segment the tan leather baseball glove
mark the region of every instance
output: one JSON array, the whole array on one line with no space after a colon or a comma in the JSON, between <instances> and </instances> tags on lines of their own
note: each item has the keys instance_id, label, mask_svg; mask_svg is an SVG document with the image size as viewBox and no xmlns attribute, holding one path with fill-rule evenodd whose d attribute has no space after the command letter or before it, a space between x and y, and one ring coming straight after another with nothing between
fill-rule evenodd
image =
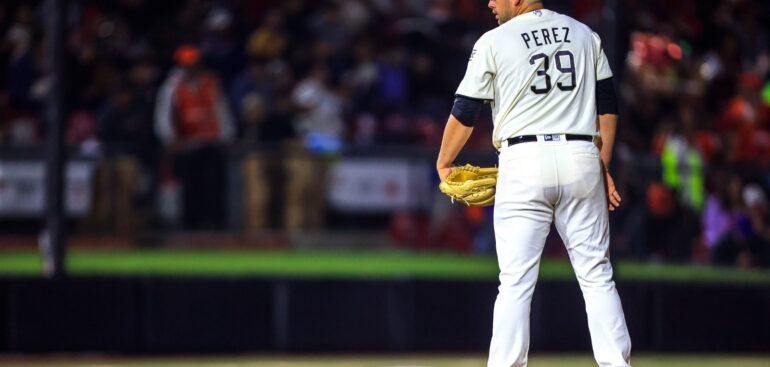
<instances>
[{"instance_id":1,"label":"tan leather baseball glove","mask_svg":"<svg viewBox=\"0 0 770 367\"><path fill-rule=\"evenodd\" d=\"M494 204L495 198L495 190L497 179L498 169L495 167L484 168L467 164L464 166L458 167L454 167L449 175L440 183L439 188L442 192L451 198L453 202L458 201L469 206L489 206Z\"/></svg>"}]
</instances>

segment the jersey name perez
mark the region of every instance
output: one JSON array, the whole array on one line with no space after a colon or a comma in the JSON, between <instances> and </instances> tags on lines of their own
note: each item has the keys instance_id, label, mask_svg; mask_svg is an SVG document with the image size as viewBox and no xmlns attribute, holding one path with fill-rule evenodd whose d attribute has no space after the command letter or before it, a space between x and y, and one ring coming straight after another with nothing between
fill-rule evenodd
<instances>
[{"instance_id":1,"label":"jersey name perez","mask_svg":"<svg viewBox=\"0 0 770 367\"><path fill-rule=\"evenodd\" d=\"M531 48L531 43L535 46L540 46L549 45L557 43L572 43L569 37L570 33L570 27L553 27L549 29L547 28L532 30L525 33L521 33L521 37L525 44L528 50Z\"/></svg>"}]
</instances>

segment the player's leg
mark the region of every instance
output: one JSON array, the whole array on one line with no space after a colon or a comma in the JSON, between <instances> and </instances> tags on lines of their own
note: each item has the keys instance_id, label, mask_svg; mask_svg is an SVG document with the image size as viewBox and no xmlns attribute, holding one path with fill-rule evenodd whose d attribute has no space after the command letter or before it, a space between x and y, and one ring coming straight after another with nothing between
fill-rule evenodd
<instances>
[{"instance_id":1,"label":"player's leg","mask_svg":"<svg viewBox=\"0 0 770 367\"><path fill-rule=\"evenodd\" d=\"M495 367L526 366L529 344L530 304L538 274L540 259L545 239L549 232L553 214L551 206L545 200L542 186L540 161L537 155L527 155L528 147L516 150L515 146L502 151L500 158L500 166L494 214L494 222L497 254L500 271L500 284L494 310L493 335L491 342L488 366Z\"/></svg>"},{"instance_id":2,"label":"player's leg","mask_svg":"<svg viewBox=\"0 0 770 367\"><path fill-rule=\"evenodd\" d=\"M584 297L595 358L600 366L629 366L629 360L631 344L620 300L613 279L613 272L609 259L609 234L608 213L598 152L592 145L576 142L570 144L565 163L560 168L563 177L573 177L572 182L563 186L560 201L556 204L555 217L555 224L565 244Z\"/></svg>"}]
</instances>

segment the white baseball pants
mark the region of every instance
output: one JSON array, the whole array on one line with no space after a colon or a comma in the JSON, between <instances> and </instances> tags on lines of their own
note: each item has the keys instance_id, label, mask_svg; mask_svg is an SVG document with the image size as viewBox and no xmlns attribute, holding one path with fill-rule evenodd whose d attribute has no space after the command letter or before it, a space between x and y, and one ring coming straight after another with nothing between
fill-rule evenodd
<instances>
[{"instance_id":1,"label":"white baseball pants","mask_svg":"<svg viewBox=\"0 0 770 367\"><path fill-rule=\"evenodd\" d=\"M563 135L556 141L545 141L540 135L537 142L522 143L502 148L499 158L499 174L494 212L494 223L498 261L500 269L500 286L494 309L494 321L488 367L527 366L530 332L530 306L545 240L553 221L565 245L584 297L594 356L599 366L625 367L630 365L631 344L619 296L616 290L609 258L609 236L608 211L598 149L593 143L584 141L566 141Z\"/></svg>"}]
</instances>

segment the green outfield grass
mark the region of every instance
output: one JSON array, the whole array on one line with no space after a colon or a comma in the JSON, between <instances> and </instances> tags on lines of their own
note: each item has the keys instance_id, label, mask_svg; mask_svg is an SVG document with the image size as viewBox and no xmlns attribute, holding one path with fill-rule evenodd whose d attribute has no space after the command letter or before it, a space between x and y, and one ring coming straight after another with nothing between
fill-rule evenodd
<instances>
[{"instance_id":1,"label":"green outfield grass","mask_svg":"<svg viewBox=\"0 0 770 367\"><path fill-rule=\"evenodd\" d=\"M396 251L308 251L194 250L142 249L138 250L73 250L67 260L67 267L70 273L76 275L165 275L210 276L278 276L285 277L370 278L495 279L498 271L495 257L444 253ZM617 279L693 282L729 282L770 283L770 271L699 266L643 264L620 261L616 266ZM33 276L41 273L41 261L36 251L0 251L0 275L12 275ZM567 260L544 260L541 267L541 279L575 279L572 270Z\"/></svg>"},{"instance_id":2,"label":"green outfield grass","mask_svg":"<svg viewBox=\"0 0 770 367\"><path fill-rule=\"evenodd\" d=\"M223 358L189 358L185 357L118 359L73 358L69 359L55 358L22 359L0 358L0 364L20 367L44 366L59 367L180 367L184 366L195 367L245 367L249 366L262 367L465 367L481 367L485 365L483 356L470 357L466 356L432 357L427 356L405 357L390 356L386 357L338 357L267 358L245 357ZM770 357L683 356L640 356L633 358L632 362L635 367L723 367L727 366L744 367L770 367ZM591 367L596 365L590 356L535 356L530 357L529 367Z\"/></svg>"}]
</instances>

